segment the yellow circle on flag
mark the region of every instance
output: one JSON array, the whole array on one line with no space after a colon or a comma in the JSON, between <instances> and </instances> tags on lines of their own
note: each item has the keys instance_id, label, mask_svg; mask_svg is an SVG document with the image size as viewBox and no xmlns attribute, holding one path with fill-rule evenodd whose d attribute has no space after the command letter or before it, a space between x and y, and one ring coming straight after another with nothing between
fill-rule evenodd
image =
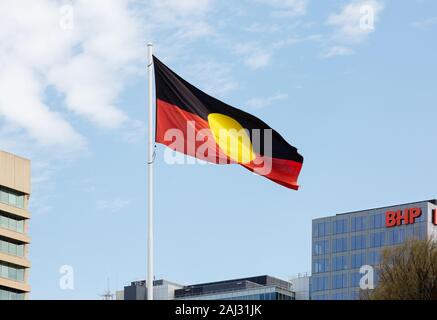
<instances>
[{"instance_id":1,"label":"yellow circle on flag","mask_svg":"<svg viewBox=\"0 0 437 320\"><path fill-rule=\"evenodd\" d=\"M243 128L240 123L231 117L218 113L212 113L208 115L208 124L216 142L222 151L233 161L240 163L248 163L255 159L256 156L253 150L251 139L246 129Z\"/></svg>"}]
</instances>

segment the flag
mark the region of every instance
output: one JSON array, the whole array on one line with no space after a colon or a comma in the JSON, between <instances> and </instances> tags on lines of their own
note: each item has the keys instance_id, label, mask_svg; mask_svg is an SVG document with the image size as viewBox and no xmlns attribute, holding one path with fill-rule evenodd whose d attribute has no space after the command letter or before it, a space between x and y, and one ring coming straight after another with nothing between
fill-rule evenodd
<instances>
[{"instance_id":1,"label":"flag","mask_svg":"<svg viewBox=\"0 0 437 320\"><path fill-rule=\"evenodd\" d=\"M303 164L303 158L298 152L296 148L287 143L282 136L258 118L250 114L226 104L196 88L167 67L157 58L153 56L155 76L156 96L156 131L155 138L156 142L166 145L173 150L199 159L218 164L239 164L247 169L286 187L297 190L299 186L297 180Z\"/></svg>"}]
</instances>

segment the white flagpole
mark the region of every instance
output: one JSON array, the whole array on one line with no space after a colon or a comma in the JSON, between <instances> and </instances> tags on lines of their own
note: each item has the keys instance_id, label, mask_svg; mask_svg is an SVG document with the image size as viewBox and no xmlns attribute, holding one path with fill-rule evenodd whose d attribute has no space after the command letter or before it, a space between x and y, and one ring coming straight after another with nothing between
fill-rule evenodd
<instances>
[{"instance_id":1,"label":"white flagpole","mask_svg":"<svg viewBox=\"0 0 437 320\"><path fill-rule=\"evenodd\" d=\"M148 232L147 251L148 249L147 258L147 300L153 300L153 273L154 275L153 266L153 162L154 158L153 123L153 75L152 71L153 67L153 43L147 43L148 53L148 66L147 64L148 72Z\"/></svg>"}]
</instances>

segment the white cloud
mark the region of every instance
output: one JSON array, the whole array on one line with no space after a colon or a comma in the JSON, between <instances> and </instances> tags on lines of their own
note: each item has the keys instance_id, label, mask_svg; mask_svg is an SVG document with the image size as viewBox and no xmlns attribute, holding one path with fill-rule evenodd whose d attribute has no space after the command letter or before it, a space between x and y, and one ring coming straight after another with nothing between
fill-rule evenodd
<instances>
[{"instance_id":1,"label":"white cloud","mask_svg":"<svg viewBox=\"0 0 437 320\"><path fill-rule=\"evenodd\" d=\"M274 14L277 16L285 17L305 15L308 3L308 0L257 0L257 2L263 3L271 6L275 8Z\"/></svg>"},{"instance_id":2,"label":"white cloud","mask_svg":"<svg viewBox=\"0 0 437 320\"><path fill-rule=\"evenodd\" d=\"M244 64L251 69L255 70L269 66L276 51L283 49L287 47L292 46L304 40L296 37L283 37L282 39L263 46L263 45L257 42L238 43L232 47L233 53L243 58Z\"/></svg>"},{"instance_id":3,"label":"white cloud","mask_svg":"<svg viewBox=\"0 0 437 320\"><path fill-rule=\"evenodd\" d=\"M1 90L0 99L0 115L6 120L14 125L26 129L29 134L45 146L67 146L68 150L79 148L83 146L84 140L60 114L50 110L48 106L44 104L44 85L37 75L28 68L10 59L7 64L1 66L2 70L0 74L0 86Z\"/></svg>"},{"instance_id":4,"label":"white cloud","mask_svg":"<svg viewBox=\"0 0 437 320\"><path fill-rule=\"evenodd\" d=\"M154 11L152 12L162 17L171 17L198 16L202 16L208 12L212 8L213 2L212 0L151 0L151 7Z\"/></svg>"},{"instance_id":5,"label":"white cloud","mask_svg":"<svg viewBox=\"0 0 437 320\"><path fill-rule=\"evenodd\" d=\"M259 97L248 100L246 104L248 107L260 109L271 105L276 102L288 99L288 94L280 93L282 92L278 92L273 95L269 97Z\"/></svg>"},{"instance_id":6,"label":"white cloud","mask_svg":"<svg viewBox=\"0 0 437 320\"><path fill-rule=\"evenodd\" d=\"M130 202L129 200L119 198L108 200L101 200L96 203L98 209L104 211L108 211L112 213L115 213L120 211L128 206L129 206Z\"/></svg>"},{"instance_id":7,"label":"white cloud","mask_svg":"<svg viewBox=\"0 0 437 320\"><path fill-rule=\"evenodd\" d=\"M272 46L275 50L281 49L287 47L297 44L303 41L304 40L296 37L290 37L288 38L284 38L273 43Z\"/></svg>"},{"instance_id":8,"label":"white cloud","mask_svg":"<svg viewBox=\"0 0 437 320\"><path fill-rule=\"evenodd\" d=\"M375 24L380 20L380 15L384 8L384 4L382 0L352 0L351 2L343 7L342 8L339 13L331 14L327 20L327 24L335 29L329 40L329 46L330 46L322 56L323 58L338 56L338 55L343 56L353 54L354 50L350 47L363 43L375 30Z\"/></svg>"},{"instance_id":9,"label":"white cloud","mask_svg":"<svg viewBox=\"0 0 437 320\"><path fill-rule=\"evenodd\" d=\"M144 6L147 22L147 26L150 30L151 34L156 34L159 32L168 32L166 40L160 38L160 41L168 42L174 45L181 42L194 40L215 33L207 18L208 13L212 10L214 4L214 0L151 0Z\"/></svg>"},{"instance_id":10,"label":"white cloud","mask_svg":"<svg viewBox=\"0 0 437 320\"><path fill-rule=\"evenodd\" d=\"M214 96L221 97L238 86L237 82L232 78L231 73L231 68L226 64L222 64L211 61L201 61L190 65L186 73L188 77L194 79L199 85L197 86L207 93Z\"/></svg>"},{"instance_id":11,"label":"white cloud","mask_svg":"<svg viewBox=\"0 0 437 320\"><path fill-rule=\"evenodd\" d=\"M268 66L270 63L272 55L272 51L267 49L263 49L261 46L253 42L248 43L243 43L237 44L234 48L234 53L238 55L243 57L245 65L254 70Z\"/></svg>"},{"instance_id":12,"label":"white cloud","mask_svg":"<svg viewBox=\"0 0 437 320\"><path fill-rule=\"evenodd\" d=\"M374 23L378 22L381 13L384 8L383 2L379 0L358 0L360 1L355 1L343 7L340 13L330 15L327 21L327 24L335 28L334 39L335 40L342 43L360 43L367 39L368 35L375 31L375 26L369 24L364 20L367 14L372 15ZM368 12L366 8L371 8L372 12Z\"/></svg>"},{"instance_id":13,"label":"white cloud","mask_svg":"<svg viewBox=\"0 0 437 320\"><path fill-rule=\"evenodd\" d=\"M329 49L325 52L321 54L322 58L330 58L336 56L345 56L352 55L356 52L354 50L348 47L340 46L335 46L328 48Z\"/></svg>"},{"instance_id":14,"label":"white cloud","mask_svg":"<svg viewBox=\"0 0 437 320\"><path fill-rule=\"evenodd\" d=\"M279 26L275 24L271 25L265 25L258 23L253 23L248 26L243 28L243 30L252 33L275 33L281 30Z\"/></svg>"},{"instance_id":15,"label":"white cloud","mask_svg":"<svg viewBox=\"0 0 437 320\"><path fill-rule=\"evenodd\" d=\"M437 24L437 16L433 17L417 21L411 23L412 26L416 28L425 29L429 28Z\"/></svg>"},{"instance_id":16,"label":"white cloud","mask_svg":"<svg viewBox=\"0 0 437 320\"><path fill-rule=\"evenodd\" d=\"M128 117L117 104L117 99L124 86L123 77L130 72L143 54L144 49L139 21L130 10L127 1L121 0L105 1L97 0L93 1L75 0L70 7L62 7L63 1L52 0L26 1L3 0L0 4L0 18L2 25L0 32L0 66L2 71L0 75L0 117L7 123L20 127L26 131L31 138L46 146L56 146L71 149L77 149L84 145L85 140L71 124L66 112L61 110L62 103L48 105L46 94L47 88L54 88L64 98L63 103L71 113L82 117L101 127L117 128L129 123Z\"/></svg>"}]
</instances>

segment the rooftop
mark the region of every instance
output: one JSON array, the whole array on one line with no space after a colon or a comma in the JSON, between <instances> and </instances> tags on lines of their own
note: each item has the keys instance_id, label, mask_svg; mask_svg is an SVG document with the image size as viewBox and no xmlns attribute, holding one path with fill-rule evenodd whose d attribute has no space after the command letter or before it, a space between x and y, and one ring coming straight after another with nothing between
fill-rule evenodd
<instances>
[{"instance_id":1,"label":"rooftop","mask_svg":"<svg viewBox=\"0 0 437 320\"><path fill-rule=\"evenodd\" d=\"M406 203L393 205L378 207L366 209L353 211L344 213L339 213L334 215L337 216L360 213L364 211L367 211L384 209L402 206L414 205L416 204L429 202L435 205L437 205L437 199L429 199L431 200L427 200L412 202ZM316 218L312 220L315 220L324 219L328 217L333 217L333 215L329 215L331 216L320 217L322 218Z\"/></svg>"},{"instance_id":2,"label":"rooftop","mask_svg":"<svg viewBox=\"0 0 437 320\"><path fill-rule=\"evenodd\" d=\"M227 280L214 282L204 283L186 286L183 288L175 291L175 296L178 297L207 294L210 293L216 293L248 289L262 287L273 286L288 290L290 289L290 283L286 281L266 275L251 277Z\"/></svg>"}]
</instances>

